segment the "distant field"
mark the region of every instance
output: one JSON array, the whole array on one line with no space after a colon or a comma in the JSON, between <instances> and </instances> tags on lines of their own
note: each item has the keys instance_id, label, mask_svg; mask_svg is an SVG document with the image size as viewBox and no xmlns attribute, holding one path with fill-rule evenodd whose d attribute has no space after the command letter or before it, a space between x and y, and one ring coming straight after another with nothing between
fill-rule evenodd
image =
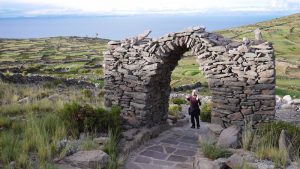
<instances>
[{"instance_id":1,"label":"distant field","mask_svg":"<svg viewBox=\"0 0 300 169\"><path fill-rule=\"evenodd\" d=\"M52 75L60 77L73 78L77 78L90 81L96 81L98 77L103 75L102 66L103 56L102 58L102 53L106 48L107 40L96 38L72 37L57 37L53 38L27 39L0 39L0 71L6 71L25 74L33 73L36 74Z\"/></svg>"}]
</instances>

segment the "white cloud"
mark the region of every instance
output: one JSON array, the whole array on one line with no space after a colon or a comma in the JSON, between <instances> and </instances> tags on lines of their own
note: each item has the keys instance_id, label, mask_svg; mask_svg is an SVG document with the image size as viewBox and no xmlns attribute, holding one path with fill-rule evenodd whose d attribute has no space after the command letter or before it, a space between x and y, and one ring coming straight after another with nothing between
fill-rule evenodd
<instances>
[{"instance_id":1,"label":"white cloud","mask_svg":"<svg viewBox=\"0 0 300 169\"><path fill-rule=\"evenodd\" d=\"M291 10L296 11L300 11L300 0L225 0L220 1L214 0L0 0L0 10L9 10L1 6L10 7L17 5L19 10L23 11L23 15L30 15L28 16L38 15L71 14L113 14L158 13L167 13L190 12L205 12L228 11L259 11L257 12L266 11L287 11ZM22 10L22 5L28 6Z\"/></svg>"}]
</instances>

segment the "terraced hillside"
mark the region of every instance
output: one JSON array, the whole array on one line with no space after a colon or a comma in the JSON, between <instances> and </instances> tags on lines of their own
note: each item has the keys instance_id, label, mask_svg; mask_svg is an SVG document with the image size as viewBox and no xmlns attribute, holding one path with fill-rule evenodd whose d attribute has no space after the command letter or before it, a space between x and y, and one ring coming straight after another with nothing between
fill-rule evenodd
<instances>
[{"instance_id":1,"label":"terraced hillside","mask_svg":"<svg viewBox=\"0 0 300 169\"><path fill-rule=\"evenodd\" d=\"M75 37L56 37L54 38L24 39L0 39L0 71L4 72L28 74L35 74L52 75L57 77L74 78L95 82L103 73L102 68L102 62L103 60L102 53L106 48L107 40L97 38Z\"/></svg>"}]
</instances>

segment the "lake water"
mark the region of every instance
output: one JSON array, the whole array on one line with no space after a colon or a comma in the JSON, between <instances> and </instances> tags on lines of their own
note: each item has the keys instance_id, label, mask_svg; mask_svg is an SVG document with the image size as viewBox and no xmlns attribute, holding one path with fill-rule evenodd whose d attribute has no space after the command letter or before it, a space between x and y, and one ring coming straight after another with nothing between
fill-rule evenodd
<instances>
[{"instance_id":1,"label":"lake water","mask_svg":"<svg viewBox=\"0 0 300 169\"><path fill-rule=\"evenodd\" d=\"M155 15L118 16L86 17L61 17L43 18L39 17L35 18L24 18L0 19L0 38L38 38L43 37L66 36L84 36L95 37L97 32L99 35L98 37L110 39L123 39L127 37L132 37L143 32L148 29L152 29L151 37L158 37L166 34L170 32L182 31L185 28L198 25L205 26L208 31L217 30L245 25L276 18L281 16L276 14L270 15L244 15L236 16L238 15L231 16L227 15L219 16L191 15Z\"/></svg>"}]
</instances>

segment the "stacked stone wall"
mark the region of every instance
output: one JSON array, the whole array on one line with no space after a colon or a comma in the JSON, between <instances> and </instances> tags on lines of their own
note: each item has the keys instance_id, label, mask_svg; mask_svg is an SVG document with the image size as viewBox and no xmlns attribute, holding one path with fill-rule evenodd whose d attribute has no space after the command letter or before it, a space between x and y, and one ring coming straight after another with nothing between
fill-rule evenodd
<instances>
[{"instance_id":1,"label":"stacked stone wall","mask_svg":"<svg viewBox=\"0 0 300 169\"><path fill-rule=\"evenodd\" d=\"M183 54L187 51L191 51L195 57L195 61L206 76L212 95L213 108L212 115L212 122L220 124L227 127L233 124L242 126L245 119L252 119L254 126L273 119L275 113L274 109L275 103L275 64L274 52L271 42L251 41L246 40L242 42L233 41L216 34L207 32L201 27L193 27L181 32L171 33L158 39L144 38L139 37L120 41L112 41L108 43L108 50L104 52L105 68L105 74L106 106L110 107L114 104L119 105L122 109L122 113L123 125L125 129L137 128L142 126L146 126L150 127L162 124L166 122L168 111L168 101L171 90L170 86L171 74Z\"/></svg>"}]
</instances>

